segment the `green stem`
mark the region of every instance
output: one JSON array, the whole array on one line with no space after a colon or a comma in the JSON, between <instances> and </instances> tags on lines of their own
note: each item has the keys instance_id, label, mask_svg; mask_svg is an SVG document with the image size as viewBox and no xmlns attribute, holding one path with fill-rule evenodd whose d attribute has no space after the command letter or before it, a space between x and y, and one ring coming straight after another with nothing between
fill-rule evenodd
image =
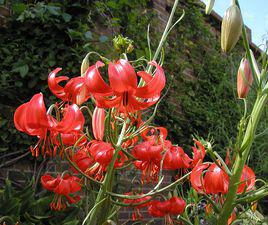
<instances>
[{"instance_id":1,"label":"green stem","mask_svg":"<svg viewBox=\"0 0 268 225\"><path fill-rule=\"evenodd\" d=\"M161 38L158 46L152 60L156 60L158 57L165 42L171 26L172 26L172 21L178 4L179 0L175 0L174 4L167 23L164 31ZM150 64L146 69L146 71L150 73L152 69L152 67Z\"/></svg>"},{"instance_id":2,"label":"green stem","mask_svg":"<svg viewBox=\"0 0 268 225\"><path fill-rule=\"evenodd\" d=\"M244 203L249 203L254 202L266 196L268 196L268 188L262 188L259 190L254 191L254 193L250 194L248 194L244 197L237 199L235 203L237 204Z\"/></svg>"},{"instance_id":3,"label":"green stem","mask_svg":"<svg viewBox=\"0 0 268 225\"><path fill-rule=\"evenodd\" d=\"M89 225L102 224L107 220L109 211L109 204L110 200L107 196L107 192L110 192L112 189L114 177L114 165L118 156L120 149L121 151L121 146L125 133L127 125L127 121L124 122L126 123L124 123L116 145L115 152L111 161L107 169L107 173L106 174L103 182L103 186L100 189L97 197L95 203L94 210L90 210L90 216L87 223Z\"/></svg>"},{"instance_id":4,"label":"green stem","mask_svg":"<svg viewBox=\"0 0 268 225\"><path fill-rule=\"evenodd\" d=\"M216 204L211 198L212 197L210 197L205 194L203 195L206 200L210 203L215 213L219 214L220 212L220 210Z\"/></svg>"},{"instance_id":5,"label":"green stem","mask_svg":"<svg viewBox=\"0 0 268 225\"><path fill-rule=\"evenodd\" d=\"M255 82L259 83L259 78L258 78L256 73L255 72L253 60L250 53L250 47L249 42L247 36L246 27L244 23L243 22L242 30L242 34L244 46L246 51L246 55L249 61L251 69ZM241 10L238 0L236 0L236 3L240 10L241 12Z\"/></svg>"},{"instance_id":6,"label":"green stem","mask_svg":"<svg viewBox=\"0 0 268 225\"><path fill-rule=\"evenodd\" d=\"M128 199L137 199L142 198L148 196L152 196L158 194L171 188L181 182L191 174L191 172L190 172L186 174L172 183L160 189L159 190L159 186L162 182L164 177L162 177L162 178L156 186L152 190L145 194L141 195L127 195L112 193L113 192L108 192L108 194L114 197Z\"/></svg>"},{"instance_id":7,"label":"green stem","mask_svg":"<svg viewBox=\"0 0 268 225\"><path fill-rule=\"evenodd\" d=\"M218 219L217 225L223 225L227 224L228 219L232 212L234 208L234 203L236 199L238 186L239 184L242 171L248 157L254 138L254 137L259 120L265 106L268 98L267 93L262 95L258 95L252 111L251 116L248 122L247 128L242 142L240 150L244 150L239 154L237 154L235 162L233 168L229 186L229 190L224 204L223 209ZM266 84L266 88L268 88L268 84Z\"/></svg>"},{"instance_id":8,"label":"green stem","mask_svg":"<svg viewBox=\"0 0 268 225\"><path fill-rule=\"evenodd\" d=\"M254 138L257 126L261 115L268 98L268 95L263 90L259 90L257 98L254 105L251 115L249 119L244 137L241 146L240 144L239 154L237 154L232 171L232 175L230 179L229 188L224 205L223 204L223 209L221 213L218 218L217 225L226 225L229 218L235 206L235 202L237 195L237 191L242 171L248 157ZM247 57L248 58L255 82L258 84L259 89L261 88L257 74L255 73L253 61L252 57L250 53L250 48L249 43L247 38L246 29L245 25L243 23L242 30L242 35ZM238 0L236 0L236 5L240 8ZM268 83L264 86L264 90L268 88Z\"/></svg>"},{"instance_id":9,"label":"green stem","mask_svg":"<svg viewBox=\"0 0 268 225\"><path fill-rule=\"evenodd\" d=\"M189 225L193 225L190 221L180 215L176 218L179 220L183 221L185 225L186 224Z\"/></svg>"}]
</instances>

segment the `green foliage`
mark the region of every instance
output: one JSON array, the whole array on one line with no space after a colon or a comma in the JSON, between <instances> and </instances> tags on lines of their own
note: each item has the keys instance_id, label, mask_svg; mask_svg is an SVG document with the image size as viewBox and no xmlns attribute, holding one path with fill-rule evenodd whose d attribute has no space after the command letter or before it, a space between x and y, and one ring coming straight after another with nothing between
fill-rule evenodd
<instances>
[{"instance_id":1,"label":"green foliage","mask_svg":"<svg viewBox=\"0 0 268 225\"><path fill-rule=\"evenodd\" d=\"M6 184L4 188L0 190L0 221L1 225L4 221L8 225L13 225L17 223L25 225L44 225L42 224L57 225L61 224L64 225L75 225L79 224L78 215L79 211L79 207L72 207L63 212L55 212L50 210L49 204L52 199L50 196L45 196L43 195L36 197L34 191L32 182L27 185L26 187L21 190L15 190L11 185L10 181L6 180Z\"/></svg>"},{"instance_id":2,"label":"green foliage","mask_svg":"<svg viewBox=\"0 0 268 225\"><path fill-rule=\"evenodd\" d=\"M0 136L2 140L0 151L17 150L26 150L33 141L26 135L22 134L14 129L13 122L13 114L16 107L24 102L29 100L32 95L41 91L48 96L47 79L49 72L57 67L63 67L62 75L66 75L71 77L80 75L80 63L87 52L92 51L98 51L107 56L111 56L112 45L111 41L114 35L121 33L135 34L138 38L134 38L136 42L142 44L135 46L139 54L144 54L143 50L146 45L146 31L150 13L143 12L143 17L140 17L140 13L147 4L146 0L130 1L120 1L95 1L85 4L69 1L62 3L49 3L39 2L35 4L26 4L21 2L12 4L13 16L9 18L9 22L7 28L0 28L0 59L1 63L0 78L0 105L1 109L0 116ZM95 62L96 58L91 58L92 62ZM135 24L135 33L133 24Z\"/></svg>"}]
</instances>

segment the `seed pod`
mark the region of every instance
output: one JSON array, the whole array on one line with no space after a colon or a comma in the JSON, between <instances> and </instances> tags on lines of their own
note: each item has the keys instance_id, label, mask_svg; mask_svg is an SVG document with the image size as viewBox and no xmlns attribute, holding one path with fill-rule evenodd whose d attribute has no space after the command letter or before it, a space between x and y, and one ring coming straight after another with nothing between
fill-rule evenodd
<instances>
[{"instance_id":1,"label":"seed pod","mask_svg":"<svg viewBox=\"0 0 268 225\"><path fill-rule=\"evenodd\" d=\"M253 81L252 71L251 70L250 65L247 59L245 58L244 57L241 61L238 71L237 76L237 88L238 98L240 98L242 99L246 97L249 91L251 85Z\"/></svg>"},{"instance_id":2,"label":"seed pod","mask_svg":"<svg viewBox=\"0 0 268 225\"><path fill-rule=\"evenodd\" d=\"M213 8L215 1L216 0L208 0L208 4L207 2L205 12L208 16L210 14Z\"/></svg>"},{"instance_id":3,"label":"seed pod","mask_svg":"<svg viewBox=\"0 0 268 225\"><path fill-rule=\"evenodd\" d=\"M242 16L240 10L237 5L232 4L226 11L222 21L221 32L221 47L223 52L227 52L231 51L238 41L241 34L242 28Z\"/></svg>"}]
</instances>

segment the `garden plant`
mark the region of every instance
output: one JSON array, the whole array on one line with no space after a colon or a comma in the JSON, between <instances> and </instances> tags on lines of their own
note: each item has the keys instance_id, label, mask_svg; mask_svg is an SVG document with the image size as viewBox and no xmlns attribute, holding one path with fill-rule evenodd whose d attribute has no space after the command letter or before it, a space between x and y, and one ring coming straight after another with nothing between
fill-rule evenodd
<instances>
[{"instance_id":1,"label":"garden plant","mask_svg":"<svg viewBox=\"0 0 268 225\"><path fill-rule=\"evenodd\" d=\"M85 217L80 223L84 225L118 224L121 207L133 207L132 223L153 224L155 219L163 218L166 224L238 224L261 223L261 219L256 209L258 200L268 195L268 182L256 178L254 171L246 164L256 135L257 127L267 103L268 93L267 71L268 61L264 55L260 67L250 48L238 1L233 0L222 21L221 40L221 50L227 54L232 51L241 36L246 51L237 70L237 96L244 104L244 114L237 126L238 130L234 149L227 150L224 156L214 151L212 141L196 136L193 140L192 154L188 155L179 145L168 140L168 132L166 128L152 123L161 102L165 100L165 94L169 89L166 84L165 57L163 46L171 31L184 18L184 13L173 23L178 0L175 0L170 16L156 51L152 54L149 27L147 37L150 58L143 56L135 60L129 60L128 54L133 51L134 41L119 35L113 39L115 51L119 54L113 59L96 52L89 52L81 63L81 75L70 79L62 75L65 69L55 68L48 76L48 86L51 92L58 100L47 108L42 93L37 93L28 101L17 108L14 115L14 125L20 131L39 139L29 148L33 157L56 158L55 163L61 164L67 160L70 167L57 175L46 173L41 176L42 187L53 194L53 199L50 204L51 210L59 211L64 210L73 204L79 204L85 213ZM129 186L134 188L127 192L122 192L117 188L118 176L128 176ZM170 171L175 175L169 185L164 185L165 176L163 171ZM253 108L249 110L248 92L254 92L256 96L253 103ZM147 221L142 218L144 209L154 220ZM205 11L210 14L214 1L210 0ZM89 63L92 56L100 58L93 65Z\"/></svg>"}]
</instances>

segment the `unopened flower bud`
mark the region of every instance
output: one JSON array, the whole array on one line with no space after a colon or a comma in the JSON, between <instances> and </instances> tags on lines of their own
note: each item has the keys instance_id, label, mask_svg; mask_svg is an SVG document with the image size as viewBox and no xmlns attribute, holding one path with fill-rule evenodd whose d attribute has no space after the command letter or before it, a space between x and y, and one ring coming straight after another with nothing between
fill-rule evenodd
<instances>
[{"instance_id":1,"label":"unopened flower bud","mask_svg":"<svg viewBox=\"0 0 268 225\"><path fill-rule=\"evenodd\" d=\"M89 54L87 54L83 60L81 66L81 75L82 77L84 73L85 75L85 73L89 67L89 62L88 58Z\"/></svg>"},{"instance_id":2,"label":"unopened flower bud","mask_svg":"<svg viewBox=\"0 0 268 225\"><path fill-rule=\"evenodd\" d=\"M241 61L238 71L237 76L237 88L238 98L240 98L242 99L246 97L249 91L251 84L252 86L253 78L252 73L249 62L248 61L245 57Z\"/></svg>"},{"instance_id":3,"label":"unopened flower bud","mask_svg":"<svg viewBox=\"0 0 268 225\"><path fill-rule=\"evenodd\" d=\"M215 1L216 0L208 0L208 4L207 2L205 12L208 16L210 14L213 8Z\"/></svg>"},{"instance_id":4,"label":"unopened flower bud","mask_svg":"<svg viewBox=\"0 0 268 225\"><path fill-rule=\"evenodd\" d=\"M93 134L96 140L102 140L104 135L105 119L105 110L103 108L99 108L96 106L93 113L92 122Z\"/></svg>"},{"instance_id":5,"label":"unopened flower bud","mask_svg":"<svg viewBox=\"0 0 268 225\"><path fill-rule=\"evenodd\" d=\"M221 47L223 52L228 52L232 50L232 49L236 44L241 34L242 28L242 16L240 10L237 5L233 4L226 11L222 21L221 32Z\"/></svg>"},{"instance_id":6,"label":"unopened flower bud","mask_svg":"<svg viewBox=\"0 0 268 225\"><path fill-rule=\"evenodd\" d=\"M133 44L133 41L126 37L124 37L121 35L117 36L113 39L113 41L114 47L117 52L122 53L128 53L132 52L134 48L132 42Z\"/></svg>"}]
</instances>

